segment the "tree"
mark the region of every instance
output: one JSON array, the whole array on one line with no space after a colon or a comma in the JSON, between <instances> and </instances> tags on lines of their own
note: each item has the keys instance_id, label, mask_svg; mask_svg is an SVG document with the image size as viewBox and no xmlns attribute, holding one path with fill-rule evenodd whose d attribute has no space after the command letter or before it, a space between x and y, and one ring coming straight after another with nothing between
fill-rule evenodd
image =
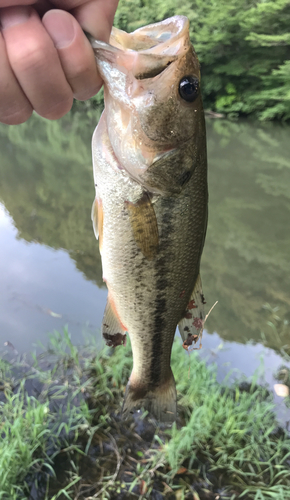
<instances>
[{"instance_id":1,"label":"tree","mask_svg":"<svg viewBox=\"0 0 290 500\"><path fill-rule=\"evenodd\" d=\"M210 0L206 2L202 0L145 0L141 1L121 0L115 19L116 26L127 31L132 31L143 25L159 21L176 14L186 15L190 21L190 34L201 64L202 76L202 89L205 107L232 115L244 115L255 114L260 120L275 119L290 120L290 0Z\"/></svg>"}]
</instances>

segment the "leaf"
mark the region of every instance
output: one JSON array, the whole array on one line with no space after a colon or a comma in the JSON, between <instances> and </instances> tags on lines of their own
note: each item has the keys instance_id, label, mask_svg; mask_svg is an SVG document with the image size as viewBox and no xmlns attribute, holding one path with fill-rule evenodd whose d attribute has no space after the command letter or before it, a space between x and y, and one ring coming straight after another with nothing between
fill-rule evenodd
<instances>
[{"instance_id":1,"label":"leaf","mask_svg":"<svg viewBox=\"0 0 290 500\"><path fill-rule=\"evenodd\" d=\"M141 480L140 483L139 488L140 486L140 494L142 495L146 494L147 490L147 485L145 481L143 480Z\"/></svg>"},{"instance_id":2,"label":"leaf","mask_svg":"<svg viewBox=\"0 0 290 500\"><path fill-rule=\"evenodd\" d=\"M175 492L175 496L176 500L184 500L184 489L180 489Z\"/></svg>"},{"instance_id":3,"label":"leaf","mask_svg":"<svg viewBox=\"0 0 290 500\"><path fill-rule=\"evenodd\" d=\"M47 312L47 313L53 317L58 318L62 318L62 315L52 311L48 309Z\"/></svg>"},{"instance_id":4,"label":"leaf","mask_svg":"<svg viewBox=\"0 0 290 500\"><path fill-rule=\"evenodd\" d=\"M187 472L187 468L186 468L182 466L177 470L176 474L178 475L179 474L185 474L183 473Z\"/></svg>"}]
</instances>

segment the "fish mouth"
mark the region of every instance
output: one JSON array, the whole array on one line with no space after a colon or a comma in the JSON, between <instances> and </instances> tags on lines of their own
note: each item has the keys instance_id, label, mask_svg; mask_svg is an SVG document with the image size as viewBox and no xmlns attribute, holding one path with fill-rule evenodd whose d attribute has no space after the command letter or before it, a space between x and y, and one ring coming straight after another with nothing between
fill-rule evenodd
<instances>
[{"instance_id":1,"label":"fish mouth","mask_svg":"<svg viewBox=\"0 0 290 500\"><path fill-rule=\"evenodd\" d=\"M166 20L140 28L130 34L113 27L109 44L101 41L95 40L91 37L88 37L96 55L97 61L104 61L108 63L113 67L118 67L118 70L126 74L130 73L138 80L153 78L161 73L185 52L190 44L189 35L189 22L187 18L183 16L174 16Z\"/></svg>"},{"instance_id":2,"label":"fish mouth","mask_svg":"<svg viewBox=\"0 0 290 500\"><path fill-rule=\"evenodd\" d=\"M105 83L108 80L102 70L98 63L102 61L109 64L112 71L115 67L122 73L126 74L131 73L138 80L155 77L161 73L173 62L179 57L177 56L171 56L147 53L145 52L142 53L131 50L123 50L119 48L101 41L90 39L91 45L95 53L98 66Z\"/></svg>"},{"instance_id":3,"label":"fish mouth","mask_svg":"<svg viewBox=\"0 0 290 500\"><path fill-rule=\"evenodd\" d=\"M143 27L140 28L129 34L123 31L113 27L110 40L110 44L122 50L127 49L135 51L139 53L146 53L162 55L177 55L181 47L180 42L184 44L184 37L188 36L189 28L189 20L184 16L176 15L166 20Z\"/></svg>"}]
</instances>

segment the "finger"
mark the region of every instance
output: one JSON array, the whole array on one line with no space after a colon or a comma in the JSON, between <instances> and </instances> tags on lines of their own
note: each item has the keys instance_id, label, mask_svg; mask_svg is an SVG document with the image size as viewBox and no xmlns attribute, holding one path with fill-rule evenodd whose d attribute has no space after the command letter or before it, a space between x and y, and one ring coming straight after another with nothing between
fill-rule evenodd
<instances>
[{"instance_id":1,"label":"finger","mask_svg":"<svg viewBox=\"0 0 290 500\"><path fill-rule=\"evenodd\" d=\"M19 5L29 5L33 4L38 0L0 0L0 8L1 8Z\"/></svg>"},{"instance_id":2,"label":"finger","mask_svg":"<svg viewBox=\"0 0 290 500\"><path fill-rule=\"evenodd\" d=\"M79 22L82 28L96 38L108 42L113 22L114 17L118 4L118 0L91 0L87 1L83 0L52 0L54 5L58 8L70 11L76 18Z\"/></svg>"},{"instance_id":3,"label":"finger","mask_svg":"<svg viewBox=\"0 0 290 500\"><path fill-rule=\"evenodd\" d=\"M78 6L71 11L79 22L83 29L89 33L97 39L108 42L110 35L116 10L118 4L118 0L92 0L80 6Z\"/></svg>"},{"instance_id":4,"label":"finger","mask_svg":"<svg viewBox=\"0 0 290 500\"><path fill-rule=\"evenodd\" d=\"M0 0L0 8L15 6L26 5L32 5L33 7L41 17L50 9L54 8L54 6L51 2L50 0Z\"/></svg>"},{"instance_id":5,"label":"finger","mask_svg":"<svg viewBox=\"0 0 290 500\"><path fill-rule=\"evenodd\" d=\"M80 100L84 100L90 98L98 92L102 85L102 80L97 71L95 59L93 51L79 24L71 14L60 10L51 10L45 14L42 20L43 24L54 43L57 50L66 77L74 93L74 97Z\"/></svg>"},{"instance_id":6,"label":"finger","mask_svg":"<svg viewBox=\"0 0 290 500\"><path fill-rule=\"evenodd\" d=\"M41 17L46 11L47 11L52 8L54 8L54 5L49 1L51 0L0 0L0 9L6 7L16 6L27 5L32 5Z\"/></svg>"},{"instance_id":7,"label":"finger","mask_svg":"<svg viewBox=\"0 0 290 500\"><path fill-rule=\"evenodd\" d=\"M1 74L0 83L0 122L10 125L16 125L24 122L29 118L32 113L32 107L29 101L25 96L13 73L9 63L6 51L5 43L1 33L0 34L0 76Z\"/></svg>"},{"instance_id":8,"label":"finger","mask_svg":"<svg viewBox=\"0 0 290 500\"><path fill-rule=\"evenodd\" d=\"M33 8L35 9L38 14L40 18L49 10L54 8L53 2L52 4L50 0L37 0L37 1L34 5L33 3Z\"/></svg>"},{"instance_id":9,"label":"finger","mask_svg":"<svg viewBox=\"0 0 290 500\"><path fill-rule=\"evenodd\" d=\"M41 22L35 10L30 7L25 7L12 7L0 10L0 16L3 36L6 44L8 58L12 69L23 91L29 100L36 112L42 116L49 119L56 119L67 113L71 109L73 98L72 91L65 77L57 52L51 39Z\"/></svg>"}]
</instances>

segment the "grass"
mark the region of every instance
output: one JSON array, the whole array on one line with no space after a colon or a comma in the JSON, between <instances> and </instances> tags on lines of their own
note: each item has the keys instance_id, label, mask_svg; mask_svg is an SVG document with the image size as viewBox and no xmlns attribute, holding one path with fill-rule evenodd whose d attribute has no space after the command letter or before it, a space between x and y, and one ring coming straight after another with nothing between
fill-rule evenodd
<instances>
[{"instance_id":1,"label":"grass","mask_svg":"<svg viewBox=\"0 0 290 500\"><path fill-rule=\"evenodd\" d=\"M15 395L7 394L5 405L1 405L1 432L2 438L0 446L0 498L16 499L22 496L21 488L17 483L23 481L26 475L28 470L41 466L43 462L42 458L37 458L38 453L44 450L48 432L47 421L48 403L40 404L33 398L25 395L22 387L20 391Z\"/></svg>"},{"instance_id":2,"label":"grass","mask_svg":"<svg viewBox=\"0 0 290 500\"><path fill-rule=\"evenodd\" d=\"M119 416L125 387L132 365L130 345L117 348L112 356L108 349L99 352L92 339L88 339L83 348L72 345L69 334L66 329L63 335L56 332L50 338L48 350L30 364L23 359L13 363L0 362L0 426L2 439L0 443L0 500L16 500L30 498L41 500L72 499L132 499L136 498L213 500L242 498L257 500L272 499L279 500L290 499L290 436L277 424L271 393L254 382L227 387L217 383L215 368L206 366L196 352L186 356L178 340L173 345L172 366L177 382L180 421L169 429L163 426L157 427L148 414L136 414L124 423Z\"/></svg>"}]
</instances>

